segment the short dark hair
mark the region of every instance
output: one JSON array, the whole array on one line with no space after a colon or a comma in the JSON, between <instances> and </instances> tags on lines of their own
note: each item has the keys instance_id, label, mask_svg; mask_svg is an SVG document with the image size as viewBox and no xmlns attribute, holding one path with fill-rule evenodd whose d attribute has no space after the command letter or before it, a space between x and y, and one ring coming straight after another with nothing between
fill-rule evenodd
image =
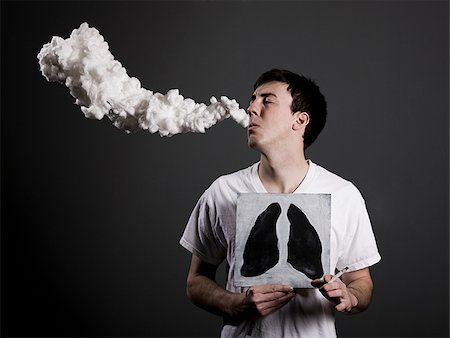
<instances>
[{"instance_id":1,"label":"short dark hair","mask_svg":"<svg viewBox=\"0 0 450 338\"><path fill-rule=\"evenodd\" d=\"M274 81L280 82L288 84L288 89L293 99L291 109L293 113L298 111L307 112L310 119L309 123L306 127L304 135L304 149L310 146L315 140L324 127L326 122L327 110L327 106L325 98L319 89L319 86L311 79L287 70L273 69L262 74L257 80L254 85L254 90L263 84Z\"/></svg>"}]
</instances>

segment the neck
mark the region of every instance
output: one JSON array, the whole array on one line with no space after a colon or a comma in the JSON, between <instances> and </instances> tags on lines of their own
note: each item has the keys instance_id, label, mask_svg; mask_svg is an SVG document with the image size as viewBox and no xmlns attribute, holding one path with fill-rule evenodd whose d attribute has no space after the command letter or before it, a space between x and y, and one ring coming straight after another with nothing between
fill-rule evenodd
<instances>
[{"instance_id":1,"label":"neck","mask_svg":"<svg viewBox=\"0 0 450 338\"><path fill-rule=\"evenodd\" d=\"M294 156L286 156L286 154L279 153L278 156L273 156L269 157L261 153L261 159L258 171L259 176L266 190L270 193L292 193L297 189L303 180L307 173L309 165L302 151Z\"/></svg>"}]
</instances>

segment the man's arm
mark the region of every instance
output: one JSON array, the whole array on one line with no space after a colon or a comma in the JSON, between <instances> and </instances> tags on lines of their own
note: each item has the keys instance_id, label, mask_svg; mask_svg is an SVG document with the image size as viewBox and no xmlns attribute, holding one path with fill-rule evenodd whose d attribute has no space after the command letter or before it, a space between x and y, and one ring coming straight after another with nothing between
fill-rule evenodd
<instances>
[{"instance_id":1,"label":"man's arm","mask_svg":"<svg viewBox=\"0 0 450 338\"><path fill-rule=\"evenodd\" d=\"M322 294L328 299L336 303L336 310L340 312L355 313L363 311L368 307L371 301L373 288L373 284L368 267L363 269L347 273L346 273L339 279L331 283L327 283L332 279L332 275L325 275L323 279L319 280L315 280L310 283L314 286L318 287Z\"/></svg>"},{"instance_id":2,"label":"man's arm","mask_svg":"<svg viewBox=\"0 0 450 338\"><path fill-rule=\"evenodd\" d=\"M210 312L223 316L253 318L266 315L282 307L294 297L294 293L292 287L285 285L262 285L251 287L246 293L234 293L226 290L216 283L215 277L218 266L206 263L193 254L187 280L187 296L194 304Z\"/></svg>"}]
</instances>

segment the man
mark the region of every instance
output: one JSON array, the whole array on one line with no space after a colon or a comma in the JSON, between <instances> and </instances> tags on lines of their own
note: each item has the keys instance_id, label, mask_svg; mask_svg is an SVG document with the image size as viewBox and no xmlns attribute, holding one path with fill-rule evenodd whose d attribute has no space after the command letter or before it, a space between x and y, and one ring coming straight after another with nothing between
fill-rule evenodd
<instances>
[{"instance_id":1,"label":"man","mask_svg":"<svg viewBox=\"0 0 450 338\"><path fill-rule=\"evenodd\" d=\"M254 91L247 110L250 120L248 131L248 145L260 153L260 161L246 169L218 178L201 196L191 215L180 244L193 254L187 280L187 294L193 303L225 318L221 337L335 337L334 311L353 313L363 311L370 303L373 288L369 267L381 260L363 199L354 185L305 158L304 151L316 138L325 125L326 117L326 102L318 87L312 80L285 70L274 69L261 75L254 85ZM327 275L310 283L316 288L294 290L290 285L258 285L245 289L234 286L234 247L236 207L238 193L331 193L331 224L330 263L331 271L341 270L348 266L348 272L335 281L330 282L332 275ZM228 275L226 290L215 282L216 268L226 257Z\"/></svg>"}]
</instances>

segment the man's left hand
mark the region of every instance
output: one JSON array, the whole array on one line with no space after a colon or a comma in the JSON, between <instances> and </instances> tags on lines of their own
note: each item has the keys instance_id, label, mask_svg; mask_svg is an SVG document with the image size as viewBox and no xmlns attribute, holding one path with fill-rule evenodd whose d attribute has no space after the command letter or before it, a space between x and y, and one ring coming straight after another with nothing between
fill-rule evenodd
<instances>
[{"instance_id":1,"label":"man's left hand","mask_svg":"<svg viewBox=\"0 0 450 338\"><path fill-rule=\"evenodd\" d=\"M335 309L340 312L350 312L353 308L357 306L358 300L355 295L353 295L347 286L339 279L329 283L333 276L331 275L326 275L321 279L316 279L311 281L311 285L319 289L320 292L329 300L337 304Z\"/></svg>"}]
</instances>

